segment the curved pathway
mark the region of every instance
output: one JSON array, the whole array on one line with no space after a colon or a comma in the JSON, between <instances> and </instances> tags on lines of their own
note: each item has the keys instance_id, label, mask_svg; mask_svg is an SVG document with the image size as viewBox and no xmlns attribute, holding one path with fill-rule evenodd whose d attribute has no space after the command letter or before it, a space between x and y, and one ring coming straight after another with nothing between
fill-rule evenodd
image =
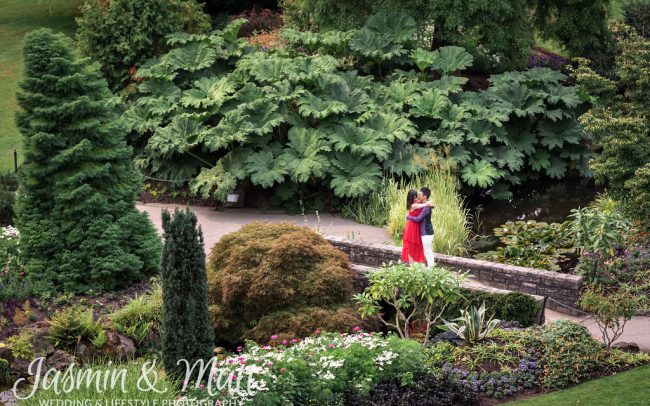
<instances>
[{"instance_id":1,"label":"curved pathway","mask_svg":"<svg viewBox=\"0 0 650 406\"><path fill-rule=\"evenodd\" d=\"M242 226L255 221L263 221L275 223L284 221L307 226L324 234L380 244L393 244L391 238L383 228L359 224L351 220L343 218L339 215L323 214L290 215L278 210L266 211L247 209L229 209L217 210L211 207L191 206L190 208L196 215L204 235L206 254L216 242L224 235L239 230ZM175 208L184 209L188 206L170 204L144 203L137 203L137 208L142 211L147 212L159 231L162 229L161 212L166 209L173 212Z\"/></svg>"},{"instance_id":2,"label":"curved pathway","mask_svg":"<svg viewBox=\"0 0 650 406\"><path fill-rule=\"evenodd\" d=\"M236 231L244 225L256 221L278 222L287 221L295 224L308 226L324 234L380 244L394 244L384 228L358 224L352 220L342 218L338 215L324 214L291 215L280 211L264 211L248 209L230 209L218 210L208 207L193 206L189 208L195 213L203 231L206 255L210 249L223 235ZM642 351L650 352L650 317L635 317L627 323L625 332L619 341L634 342L638 344ZM545 317L547 323L560 319L568 319L585 325L597 339L600 339L600 332L593 318L587 317L572 317L546 308ZM150 203L146 204L138 203L137 208L142 211L147 212L160 233L161 231L161 214L164 209L172 211L177 207L183 210L186 206L181 205Z\"/></svg>"}]
</instances>

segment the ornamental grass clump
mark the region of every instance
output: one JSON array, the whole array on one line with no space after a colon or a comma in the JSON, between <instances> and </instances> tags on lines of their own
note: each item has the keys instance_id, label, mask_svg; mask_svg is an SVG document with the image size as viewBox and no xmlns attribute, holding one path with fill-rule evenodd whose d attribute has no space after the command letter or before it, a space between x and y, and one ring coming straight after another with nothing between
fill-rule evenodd
<instances>
[{"instance_id":1,"label":"ornamental grass clump","mask_svg":"<svg viewBox=\"0 0 650 406\"><path fill-rule=\"evenodd\" d=\"M304 337L316 329L349 329L361 323L351 300L353 294L352 275L346 256L311 229L286 223L274 224L257 222L246 225L236 232L226 235L212 248L208 263L209 308L217 339L225 342L238 343L245 339L251 339L264 343L274 332L283 338Z\"/></svg>"}]
</instances>

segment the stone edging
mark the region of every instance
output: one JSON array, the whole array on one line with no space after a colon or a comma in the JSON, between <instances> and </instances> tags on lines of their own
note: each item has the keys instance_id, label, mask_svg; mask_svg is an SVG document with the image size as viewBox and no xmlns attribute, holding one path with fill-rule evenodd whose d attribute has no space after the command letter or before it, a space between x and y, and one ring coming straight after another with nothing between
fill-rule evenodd
<instances>
[{"instance_id":1,"label":"stone edging","mask_svg":"<svg viewBox=\"0 0 650 406\"><path fill-rule=\"evenodd\" d=\"M478 281L494 287L543 297L548 296L551 300L547 301L546 306L556 311L577 316L584 314L576 309L583 283L583 277L575 275L563 274L545 270L529 268L441 254L436 254L436 262L458 271L467 271ZM396 262L401 258L401 248L396 246L368 243L331 236L325 236L327 240L342 251L348 254L352 262L368 266L380 266L385 263Z\"/></svg>"}]
</instances>

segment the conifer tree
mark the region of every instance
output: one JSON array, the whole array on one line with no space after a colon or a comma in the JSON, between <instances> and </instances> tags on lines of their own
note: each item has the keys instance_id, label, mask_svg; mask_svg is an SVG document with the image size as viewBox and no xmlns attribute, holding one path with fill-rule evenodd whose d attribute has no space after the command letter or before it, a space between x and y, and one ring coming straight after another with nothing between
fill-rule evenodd
<instances>
[{"instance_id":1,"label":"conifer tree","mask_svg":"<svg viewBox=\"0 0 650 406\"><path fill-rule=\"evenodd\" d=\"M82 292L89 289L108 290L119 288L159 270L161 243L150 220L135 208L135 201L142 181L132 167L132 149L126 145L126 132L119 119L118 100L112 96L97 66L74 56L72 40L62 34L55 34L47 29L40 29L26 35L24 46L25 70L17 98L21 108L16 117L17 124L24 138L25 161L20 174L20 186L16 204L16 223L21 232L21 247L29 276L41 282L45 280L59 290Z\"/></svg>"},{"instance_id":2,"label":"conifer tree","mask_svg":"<svg viewBox=\"0 0 650 406\"><path fill-rule=\"evenodd\" d=\"M181 212L177 208L172 219L169 212L165 210L162 215L162 220L165 240L161 265L164 310L162 344L163 362L166 372L171 375L185 376L186 365L177 361L184 359L192 366L199 359L207 361L211 356L214 343L214 335L208 308L208 295L203 236L195 215L189 209Z\"/></svg>"}]
</instances>

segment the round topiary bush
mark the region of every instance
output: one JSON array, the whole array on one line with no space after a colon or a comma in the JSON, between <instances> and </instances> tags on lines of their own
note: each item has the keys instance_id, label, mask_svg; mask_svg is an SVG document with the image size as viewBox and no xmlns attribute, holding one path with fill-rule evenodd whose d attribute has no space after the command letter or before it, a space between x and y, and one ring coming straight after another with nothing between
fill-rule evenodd
<instances>
[{"instance_id":1,"label":"round topiary bush","mask_svg":"<svg viewBox=\"0 0 650 406\"><path fill-rule=\"evenodd\" d=\"M244 339L252 339L259 342L267 342L271 335L278 335L279 339L308 336L316 329L332 331L348 331L358 324L369 330L375 326L363 324L356 312L351 298L353 294L352 276L346 256L311 229L286 223L274 224L257 222L245 226L238 231L224 236L212 249L208 262L209 308L217 340L233 343L240 342Z\"/></svg>"}]
</instances>

